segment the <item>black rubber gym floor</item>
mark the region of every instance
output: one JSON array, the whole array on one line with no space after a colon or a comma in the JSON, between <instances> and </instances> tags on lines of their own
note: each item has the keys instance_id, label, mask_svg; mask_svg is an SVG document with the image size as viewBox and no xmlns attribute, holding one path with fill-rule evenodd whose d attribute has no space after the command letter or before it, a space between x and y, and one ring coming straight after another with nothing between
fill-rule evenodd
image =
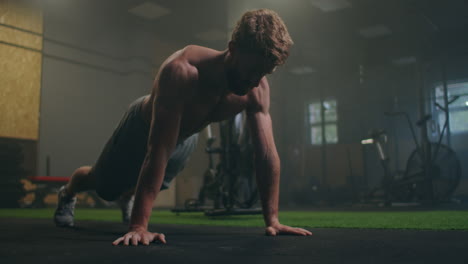
<instances>
[{"instance_id":1,"label":"black rubber gym floor","mask_svg":"<svg viewBox=\"0 0 468 264\"><path fill-rule=\"evenodd\" d=\"M263 228L217 227L201 226L155 225L149 226L152 231L166 233L167 244L154 243L148 246L112 246L111 242L126 231L125 226L113 222L79 221L73 229L55 227L51 220L23 219L10 219L2 218L0 222L1 243L0 248L1 263L122 263L286 263L290 264L295 263L468 263L468 231L424 231L402 230L352 229L311 229L315 235L309 237L287 236L268 237L263 235Z\"/></svg>"}]
</instances>

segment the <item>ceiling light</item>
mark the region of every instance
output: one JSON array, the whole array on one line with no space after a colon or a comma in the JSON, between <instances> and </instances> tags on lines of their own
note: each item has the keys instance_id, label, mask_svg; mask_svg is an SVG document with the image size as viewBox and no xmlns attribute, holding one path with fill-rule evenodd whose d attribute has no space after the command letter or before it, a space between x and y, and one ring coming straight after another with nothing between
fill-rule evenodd
<instances>
[{"instance_id":1,"label":"ceiling light","mask_svg":"<svg viewBox=\"0 0 468 264\"><path fill-rule=\"evenodd\" d=\"M131 13L135 15L149 20L153 20L155 19L171 13L170 9L165 8L159 5L155 4L151 2L145 2L141 4L128 10Z\"/></svg>"},{"instance_id":2,"label":"ceiling light","mask_svg":"<svg viewBox=\"0 0 468 264\"><path fill-rule=\"evenodd\" d=\"M351 7L351 3L347 0L310 0L314 6L315 6L320 9L324 12L329 12L347 8Z\"/></svg>"},{"instance_id":3,"label":"ceiling light","mask_svg":"<svg viewBox=\"0 0 468 264\"><path fill-rule=\"evenodd\" d=\"M383 25L377 25L373 26L365 28L359 30L359 34L366 38L374 38L389 35L392 33L390 29L387 26Z\"/></svg>"}]
</instances>

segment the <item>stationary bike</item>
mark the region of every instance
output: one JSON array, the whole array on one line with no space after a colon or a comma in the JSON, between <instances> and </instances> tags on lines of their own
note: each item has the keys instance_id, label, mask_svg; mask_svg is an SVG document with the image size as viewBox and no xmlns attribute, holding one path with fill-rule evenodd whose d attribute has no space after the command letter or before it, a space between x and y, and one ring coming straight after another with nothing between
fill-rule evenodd
<instances>
[{"instance_id":1,"label":"stationary bike","mask_svg":"<svg viewBox=\"0 0 468 264\"><path fill-rule=\"evenodd\" d=\"M384 170L384 176L380 186L372 190L367 194L365 199L369 200L379 192L383 195L385 205L390 205L394 202L419 202L431 204L448 201L459 183L461 175L461 164L455 152L447 146L441 143L449 120L445 120L444 125L437 142L430 142L427 135L427 122L431 119L431 115L426 115L420 120L416 124L423 129L424 133L420 143L417 140L414 128L409 116L406 112L386 112L385 115L390 116L404 116L409 126L415 147L407 161L405 172L398 174L392 173L389 167L389 158L385 146L387 142L387 133L383 130L372 130L369 138L361 141L362 144L372 144L376 147L379 159ZM459 97L455 96L448 102L447 107L443 107L436 102L435 106L444 112L448 111L448 105L454 102Z\"/></svg>"}]
</instances>

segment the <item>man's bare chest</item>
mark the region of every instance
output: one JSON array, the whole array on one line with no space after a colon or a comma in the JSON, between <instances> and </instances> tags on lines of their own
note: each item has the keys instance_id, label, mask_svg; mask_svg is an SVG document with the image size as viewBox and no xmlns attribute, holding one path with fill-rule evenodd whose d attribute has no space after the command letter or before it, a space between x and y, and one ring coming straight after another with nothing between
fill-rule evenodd
<instances>
[{"instance_id":1,"label":"man's bare chest","mask_svg":"<svg viewBox=\"0 0 468 264\"><path fill-rule=\"evenodd\" d=\"M217 122L234 117L238 113L246 109L248 102L247 96L238 96L230 94L219 98L213 97L209 97L196 100L197 98L186 103L183 116L182 116L180 133L185 134L192 134L198 132L212 122Z\"/></svg>"}]
</instances>

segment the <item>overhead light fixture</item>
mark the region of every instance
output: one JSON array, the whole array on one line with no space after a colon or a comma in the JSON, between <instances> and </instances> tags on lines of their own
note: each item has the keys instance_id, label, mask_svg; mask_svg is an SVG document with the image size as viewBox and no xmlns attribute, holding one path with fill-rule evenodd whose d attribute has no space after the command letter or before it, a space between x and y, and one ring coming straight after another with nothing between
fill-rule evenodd
<instances>
[{"instance_id":1,"label":"overhead light fixture","mask_svg":"<svg viewBox=\"0 0 468 264\"><path fill-rule=\"evenodd\" d=\"M217 41L226 40L228 36L227 33L220 30L207 30L209 31L200 32L196 34L195 33L195 37L201 40L206 41Z\"/></svg>"},{"instance_id":2,"label":"overhead light fixture","mask_svg":"<svg viewBox=\"0 0 468 264\"><path fill-rule=\"evenodd\" d=\"M151 2L145 2L141 4L128 10L131 13L137 16L144 18L144 19L153 20L155 19L171 13L171 10Z\"/></svg>"},{"instance_id":3,"label":"overhead light fixture","mask_svg":"<svg viewBox=\"0 0 468 264\"><path fill-rule=\"evenodd\" d=\"M316 72L316 70L311 67L307 66L302 66L304 67L295 67L289 70L292 74L299 75L311 74Z\"/></svg>"},{"instance_id":4,"label":"overhead light fixture","mask_svg":"<svg viewBox=\"0 0 468 264\"><path fill-rule=\"evenodd\" d=\"M409 56L405 57L401 57L397 59L392 60L392 63L396 65L405 65L414 63L418 60L415 59L417 58L413 56Z\"/></svg>"},{"instance_id":5,"label":"overhead light fixture","mask_svg":"<svg viewBox=\"0 0 468 264\"><path fill-rule=\"evenodd\" d=\"M366 38L375 38L384 36L392 34L391 30L386 26L384 25L377 25L373 26L365 28L359 30L359 34Z\"/></svg>"},{"instance_id":6,"label":"overhead light fixture","mask_svg":"<svg viewBox=\"0 0 468 264\"><path fill-rule=\"evenodd\" d=\"M351 7L351 3L347 0L310 0L314 6L315 6L324 12L330 12L339 10Z\"/></svg>"}]
</instances>

